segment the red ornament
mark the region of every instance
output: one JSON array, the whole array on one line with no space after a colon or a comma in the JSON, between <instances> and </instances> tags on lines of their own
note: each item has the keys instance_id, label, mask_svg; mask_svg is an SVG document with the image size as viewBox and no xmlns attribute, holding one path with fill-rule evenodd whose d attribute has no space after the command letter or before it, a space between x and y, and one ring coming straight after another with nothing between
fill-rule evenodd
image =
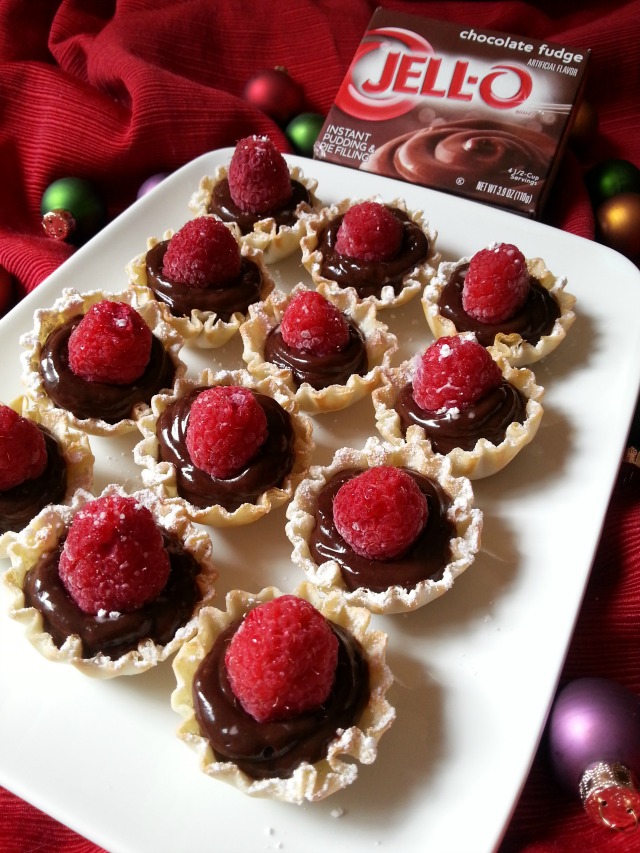
<instances>
[{"instance_id":1,"label":"red ornament","mask_svg":"<svg viewBox=\"0 0 640 853\"><path fill-rule=\"evenodd\" d=\"M259 72L249 79L243 93L243 98L282 125L286 124L295 115L301 111L304 100L303 89L288 73L283 67L276 67Z\"/></svg>"}]
</instances>

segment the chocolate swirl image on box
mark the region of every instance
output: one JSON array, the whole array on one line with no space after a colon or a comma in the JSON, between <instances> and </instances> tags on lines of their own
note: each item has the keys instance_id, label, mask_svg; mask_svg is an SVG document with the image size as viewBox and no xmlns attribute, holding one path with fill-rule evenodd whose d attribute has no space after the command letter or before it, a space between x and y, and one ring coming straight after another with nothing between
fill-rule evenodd
<instances>
[{"instance_id":1,"label":"chocolate swirl image on box","mask_svg":"<svg viewBox=\"0 0 640 853\"><path fill-rule=\"evenodd\" d=\"M493 121L475 119L436 124L402 134L379 147L361 169L419 184L432 185L450 185L452 189L456 188L456 179L463 177L466 181L495 181L506 184L516 189L521 186L532 187L547 175L555 144L547 135L522 127L514 131L514 126Z\"/></svg>"}]
</instances>

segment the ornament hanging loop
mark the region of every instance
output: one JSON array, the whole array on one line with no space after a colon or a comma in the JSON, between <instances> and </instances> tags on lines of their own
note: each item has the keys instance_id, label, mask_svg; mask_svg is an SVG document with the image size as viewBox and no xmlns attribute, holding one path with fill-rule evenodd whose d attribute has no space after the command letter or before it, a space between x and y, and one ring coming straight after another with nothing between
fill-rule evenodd
<instances>
[{"instance_id":1,"label":"ornament hanging loop","mask_svg":"<svg viewBox=\"0 0 640 853\"><path fill-rule=\"evenodd\" d=\"M580 782L580 793L586 813L595 821L611 829L621 832L628 832L636 829L640 819L640 795L631 772L628 768L618 763L599 763L587 769Z\"/></svg>"}]
</instances>

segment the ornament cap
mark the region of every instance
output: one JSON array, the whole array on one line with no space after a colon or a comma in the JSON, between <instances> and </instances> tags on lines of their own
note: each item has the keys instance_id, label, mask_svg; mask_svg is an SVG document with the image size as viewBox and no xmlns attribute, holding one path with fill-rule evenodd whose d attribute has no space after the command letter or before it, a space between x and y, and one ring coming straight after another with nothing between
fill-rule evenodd
<instances>
[{"instance_id":1,"label":"ornament cap","mask_svg":"<svg viewBox=\"0 0 640 853\"><path fill-rule=\"evenodd\" d=\"M42 219L42 225L46 235L51 238L58 240L65 240L73 234L76 230L77 224L73 215L69 211L58 208L45 213Z\"/></svg>"},{"instance_id":2,"label":"ornament cap","mask_svg":"<svg viewBox=\"0 0 640 853\"><path fill-rule=\"evenodd\" d=\"M580 794L586 812L594 821L612 829L625 832L636 829L640 818L640 792L637 787L636 781L631 770L618 762L608 763L602 762L588 767L580 781Z\"/></svg>"}]
</instances>

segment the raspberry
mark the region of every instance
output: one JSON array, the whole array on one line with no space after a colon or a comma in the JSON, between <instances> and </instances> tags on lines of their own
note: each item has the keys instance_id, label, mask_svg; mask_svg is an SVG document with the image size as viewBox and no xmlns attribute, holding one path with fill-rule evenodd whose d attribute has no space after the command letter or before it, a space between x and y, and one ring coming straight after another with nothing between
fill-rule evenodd
<instances>
[{"instance_id":1,"label":"raspberry","mask_svg":"<svg viewBox=\"0 0 640 853\"><path fill-rule=\"evenodd\" d=\"M375 560L393 559L403 554L414 542L426 524L428 513L428 506L426 498L411 475L402 469L383 465L368 469L343 484L336 493L333 504L334 524L339 533L358 555Z\"/></svg>"},{"instance_id":2,"label":"raspberry","mask_svg":"<svg viewBox=\"0 0 640 853\"><path fill-rule=\"evenodd\" d=\"M526 300L529 292L529 276L525 257L515 245L502 243L479 251L471 258L462 291L462 304L465 311L472 317L481 322L491 324L501 323L513 316Z\"/></svg>"},{"instance_id":3,"label":"raspberry","mask_svg":"<svg viewBox=\"0 0 640 853\"><path fill-rule=\"evenodd\" d=\"M487 350L473 336L444 336L435 341L417 358L413 378L413 395L416 402L422 409L429 411L452 408L464 408L471 405L502 382L502 372Z\"/></svg>"},{"instance_id":4,"label":"raspberry","mask_svg":"<svg viewBox=\"0 0 640 853\"><path fill-rule=\"evenodd\" d=\"M292 195L291 179L288 166L284 158L268 138L252 136L240 140L237 144L228 169L228 181L230 194L233 201L241 211L258 214L267 214L286 202Z\"/></svg>"},{"instance_id":5,"label":"raspberry","mask_svg":"<svg viewBox=\"0 0 640 853\"><path fill-rule=\"evenodd\" d=\"M101 612L133 612L158 596L166 584L170 569L169 557L163 543L163 537L149 509L139 504L134 498L115 495L108 495L91 501L76 514L69 528L59 561L59 575L66 589L81 610L95 615Z\"/></svg>"},{"instance_id":6,"label":"raspberry","mask_svg":"<svg viewBox=\"0 0 640 853\"><path fill-rule=\"evenodd\" d=\"M248 613L229 643L225 657L227 673L232 690L245 711L260 723L287 719L319 707L328 698L334 682L338 653L338 640L325 617L305 600L293 595L283 595L256 607Z\"/></svg>"},{"instance_id":7,"label":"raspberry","mask_svg":"<svg viewBox=\"0 0 640 853\"><path fill-rule=\"evenodd\" d=\"M189 221L171 237L163 262L163 274L174 281L195 288L204 288L210 286L221 286L233 281L241 275L242 261L239 245L230 230L221 221L209 216L203 216Z\"/></svg>"},{"instance_id":8,"label":"raspberry","mask_svg":"<svg viewBox=\"0 0 640 853\"><path fill-rule=\"evenodd\" d=\"M42 474L47 464L47 452L44 438L42 433L35 423L21 416L8 406L0 404L0 491L8 490L27 480L34 479Z\"/></svg>"},{"instance_id":9,"label":"raspberry","mask_svg":"<svg viewBox=\"0 0 640 853\"><path fill-rule=\"evenodd\" d=\"M290 301L283 315L280 326L282 337L287 345L296 349L308 351L319 356L337 352L347 346L350 338L349 326L342 312L317 291L304 291L295 295Z\"/></svg>"},{"instance_id":10,"label":"raspberry","mask_svg":"<svg viewBox=\"0 0 640 853\"><path fill-rule=\"evenodd\" d=\"M71 334L68 343L69 365L73 373L87 381L121 385L132 383L142 375L149 361L152 343L152 332L136 310L126 303L105 300L92 306Z\"/></svg>"},{"instance_id":11,"label":"raspberry","mask_svg":"<svg viewBox=\"0 0 640 853\"><path fill-rule=\"evenodd\" d=\"M226 479L235 475L256 453L267 438L268 430L266 415L250 389L238 386L217 386L200 392L191 406L186 433L186 445L192 460L196 466L217 478Z\"/></svg>"},{"instance_id":12,"label":"raspberry","mask_svg":"<svg viewBox=\"0 0 640 853\"><path fill-rule=\"evenodd\" d=\"M364 261L388 261L400 250L403 238L403 225L389 208L378 202L367 201L353 206L346 211L337 233L335 248L338 253Z\"/></svg>"}]
</instances>

